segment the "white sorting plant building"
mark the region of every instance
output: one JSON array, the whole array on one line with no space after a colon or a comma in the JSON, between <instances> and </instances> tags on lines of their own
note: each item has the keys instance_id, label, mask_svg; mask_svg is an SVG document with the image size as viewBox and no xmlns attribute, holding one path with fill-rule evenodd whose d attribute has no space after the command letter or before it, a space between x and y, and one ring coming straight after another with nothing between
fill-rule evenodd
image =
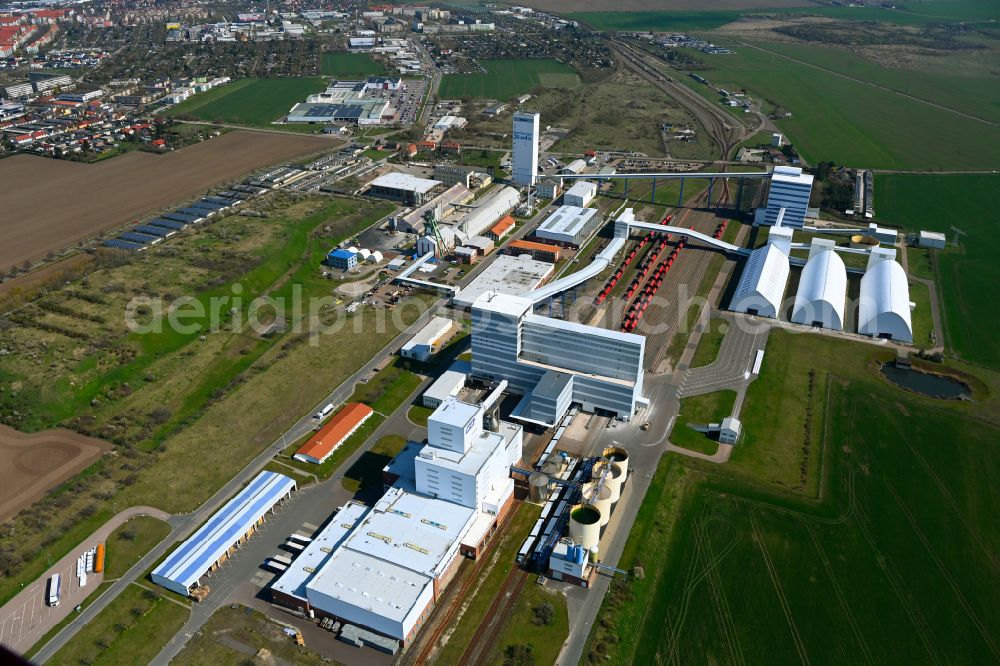
<instances>
[{"instance_id":1,"label":"white sorting plant building","mask_svg":"<svg viewBox=\"0 0 1000 666\"><path fill-rule=\"evenodd\" d=\"M894 260L890 252L875 250L870 256L866 272L861 279L859 305L858 330L859 334L884 338L907 343L913 343L910 302L907 277L901 265Z\"/></svg>"},{"instance_id":2,"label":"white sorting plant building","mask_svg":"<svg viewBox=\"0 0 1000 666\"><path fill-rule=\"evenodd\" d=\"M802 271L792 310L791 321L795 323L843 331L847 283L846 268L843 261L834 250L835 244L832 240L813 238L808 260Z\"/></svg>"}]
</instances>

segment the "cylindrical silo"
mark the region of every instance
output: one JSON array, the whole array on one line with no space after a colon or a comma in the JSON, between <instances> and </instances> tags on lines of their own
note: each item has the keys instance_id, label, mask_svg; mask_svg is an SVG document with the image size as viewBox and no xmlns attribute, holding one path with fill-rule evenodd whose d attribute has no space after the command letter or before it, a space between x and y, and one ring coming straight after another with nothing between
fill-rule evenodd
<instances>
[{"instance_id":1,"label":"cylindrical silo","mask_svg":"<svg viewBox=\"0 0 1000 666\"><path fill-rule=\"evenodd\" d=\"M596 506L579 504L572 507L569 524L569 536L588 550L599 543L601 512Z\"/></svg>"},{"instance_id":2,"label":"cylindrical silo","mask_svg":"<svg viewBox=\"0 0 1000 666\"><path fill-rule=\"evenodd\" d=\"M623 468L619 463L602 461L594 465L592 472L592 476L593 482L598 483L603 477L603 485L609 489L611 494L610 498L611 504L615 503L620 499L622 487L625 476L625 472ZM607 473L605 475L605 469L607 469Z\"/></svg>"},{"instance_id":3,"label":"cylindrical silo","mask_svg":"<svg viewBox=\"0 0 1000 666\"><path fill-rule=\"evenodd\" d=\"M548 494L548 477L544 474L536 472L530 475L528 480L529 492L529 499L533 502L544 502Z\"/></svg>"},{"instance_id":4,"label":"cylindrical silo","mask_svg":"<svg viewBox=\"0 0 1000 666\"><path fill-rule=\"evenodd\" d=\"M618 447L609 447L604 450L603 455L610 460L617 463L621 466L623 472L622 481L623 485L628 474L629 454L625 449Z\"/></svg>"},{"instance_id":5,"label":"cylindrical silo","mask_svg":"<svg viewBox=\"0 0 1000 666\"><path fill-rule=\"evenodd\" d=\"M596 480L583 485L582 491L583 504L590 504L598 508L601 512L601 516L599 524L602 527L609 522L611 513L612 497L612 491L606 484L599 487Z\"/></svg>"},{"instance_id":6,"label":"cylindrical silo","mask_svg":"<svg viewBox=\"0 0 1000 666\"><path fill-rule=\"evenodd\" d=\"M598 546L592 546L589 551L589 558L591 563L597 563L599 560L599 550Z\"/></svg>"}]
</instances>

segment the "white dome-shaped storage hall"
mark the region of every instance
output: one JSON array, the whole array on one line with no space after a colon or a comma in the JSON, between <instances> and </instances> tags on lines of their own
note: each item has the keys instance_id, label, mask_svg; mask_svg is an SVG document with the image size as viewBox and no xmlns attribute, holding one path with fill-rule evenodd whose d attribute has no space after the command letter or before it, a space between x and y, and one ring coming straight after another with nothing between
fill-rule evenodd
<instances>
[{"instance_id":1,"label":"white dome-shaped storage hall","mask_svg":"<svg viewBox=\"0 0 1000 666\"><path fill-rule=\"evenodd\" d=\"M893 260L872 261L860 282L858 329L859 334L889 339L909 343L913 341L908 284L905 272L900 264Z\"/></svg>"},{"instance_id":2,"label":"white dome-shaped storage hall","mask_svg":"<svg viewBox=\"0 0 1000 666\"><path fill-rule=\"evenodd\" d=\"M832 248L832 241L820 242L824 239L815 239L810 250L810 256L802 271L792 310L791 321L795 323L843 331L844 313L847 284L846 268L843 261Z\"/></svg>"},{"instance_id":3,"label":"white dome-shaped storage hall","mask_svg":"<svg viewBox=\"0 0 1000 666\"><path fill-rule=\"evenodd\" d=\"M788 256L772 243L753 251L749 257L730 305L730 310L766 317L777 318L781 308L781 303L790 270Z\"/></svg>"}]
</instances>

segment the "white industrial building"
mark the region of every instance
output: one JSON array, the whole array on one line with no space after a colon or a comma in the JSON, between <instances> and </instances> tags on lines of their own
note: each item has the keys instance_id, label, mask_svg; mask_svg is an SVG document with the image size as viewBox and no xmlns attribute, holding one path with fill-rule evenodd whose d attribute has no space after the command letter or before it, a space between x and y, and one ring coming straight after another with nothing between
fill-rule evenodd
<instances>
[{"instance_id":1,"label":"white industrial building","mask_svg":"<svg viewBox=\"0 0 1000 666\"><path fill-rule=\"evenodd\" d=\"M497 188L486 196L483 201L462 220L456 226L468 238L481 235L516 207L520 202L520 196L515 188L505 186Z\"/></svg>"},{"instance_id":2,"label":"white industrial building","mask_svg":"<svg viewBox=\"0 0 1000 666\"><path fill-rule=\"evenodd\" d=\"M564 205L559 207L541 223L534 233L535 237L555 242L564 245L579 247L587 239L601 219L597 209L581 207L570 205Z\"/></svg>"},{"instance_id":3,"label":"white industrial building","mask_svg":"<svg viewBox=\"0 0 1000 666\"><path fill-rule=\"evenodd\" d=\"M572 402L589 411L600 411L629 419L638 405L648 403L642 395L645 337L532 314L532 301L526 297L488 292L478 298L472 306L472 375L476 377L493 380L506 380L510 391L524 396L512 415L514 419L551 427L561 418Z\"/></svg>"},{"instance_id":4,"label":"white industrial building","mask_svg":"<svg viewBox=\"0 0 1000 666\"><path fill-rule=\"evenodd\" d=\"M570 206L574 206L584 208L593 200L597 193L597 184L584 180L578 180L571 188L564 193L563 198L563 204Z\"/></svg>"},{"instance_id":5,"label":"white industrial building","mask_svg":"<svg viewBox=\"0 0 1000 666\"><path fill-rule=\"evenodd\" d=\"M439 351L444 342L448 340L457 326L455 321L447 317L435 316L408 341L400 349L400 356L424 362Z\"/></svg>"},{"instance_id":6,"label":"white industrial building","mask_svg":"<svg viewBox=\"0 0 1000 666\"><path fill-rule=\"evenodd\" d=\"M918 235L917 242L919 247L937 249L944 249L946 245L946 238L945 233L921 230Z\"/></svg>"},{"instance_id":7,"label":"white industrial building","mask_svg":"<svg viewBox=\"0 0 1000 666\"><path fill-rule=\"evenodd\" d=\"M430 192L442 184L440 181L421 178L403 172L392 172L380 176L374 179L368 184L367 195L399 202L409 205L422 205L428 197Z\"/></svg>"},{"instance_id":8,"label":"white industrial building","mask_svg":"<svg viewBox=\"0 0 1000 666\"><path fill-rule=\"evenodd\" d=\"M802 271L792 310L791 322L834 330L843 330L847 283L846 268L843 261L834 250L835 244L832 240L815 238L812 242L808 259Z\"/></svg>"},{"instance_id":9,"label":"white industrial building","mask_svg":"<svg viewBox=\"0 0 1000 666\"><path fill-rule=\"evenodd\" d=\"M424 406L430 408L435 408L451 397L457 397L466 384L467 377L471 371L471 364L467 361L456 359L445 372L440 375L422 395L421 401Z\"/></svg>"},{"instance_id":10,"label":"white industrial building","mask_svg":"<svg viewBox=\"0 0 1000 666\"><path fill-rule=\"evenodd\" d=\"M561 173L567 175L577 175L582 174L586 167L587 166L585 161L581 159L576 159L562 167Z\"/></svg>"},{"instance_id":11,"label":"white industrial building","mask_svg":"<svg viewBox=\"0 0 1000 666\"><path fill-rule=\"evenodd\" d=\"M484 293L491 292L516 295L531 291L539 286L553 273L555 267L552 263L534 259L526 255L510 255L504 254L495 257L484 270L477 275L453 300L455 306L461 308L471 308L474 302Z\"/></svg>"},{"instance_id":12,"label":"white industrial building","mask_svg":"<svg viewBox=\"0 0 1000 666\"><path fill-rule=\"evenodd\" d=\"M512 181L516 186L534 186L538 173L540 126L540 114L536 113L517 112L513 114Z\"/></svg>"},{"instance_id":13,"label":"white industrial building","mask_svg":"<svg viewBox=\"0 0 1000 666\"><path fill-rule=\"evenodd\" d=\"M499 384L481 404L473 405L449 396L428 419L428 445L412 444L383 471L395 482L371 509L359 504L347 503L330 521L271 587L273 600L291 608L368 630L405 644L416 634L457 569L462 557L477 557L513 505L514 482L510 477L510 467L520 459L523 433L519 425L498 421L494 430L485 428L486 410L494 407L505 385Z\"/></svg>"},{"instance_id":14,"label":"white industrial building","mask_svg":"<svg viewBox=\"0 0 1000 666\"><path fill-rule=\"evenodd\" d=\"M794 228L803 228L813 183L813 175L804 173L799 167L776 166L771 176L767 202L762 221L764 225L772 226L776 224L780 210L784 209L783 225Z\"/></svg>"},{"instance_id":15,"label":"white industrial building","mask_svg":"<svg viewBox=\"0 0 1000 666\"><path fill-rule=\"evenodd\" d=\"M863 335L884 338L907 343L913 343L910 302L907 277L901 265L894 260L892 253L884 251L876 250L871 253L866 271L861 280L860 289L858 323L858 332Z\"/></svg>"}]
</instances>

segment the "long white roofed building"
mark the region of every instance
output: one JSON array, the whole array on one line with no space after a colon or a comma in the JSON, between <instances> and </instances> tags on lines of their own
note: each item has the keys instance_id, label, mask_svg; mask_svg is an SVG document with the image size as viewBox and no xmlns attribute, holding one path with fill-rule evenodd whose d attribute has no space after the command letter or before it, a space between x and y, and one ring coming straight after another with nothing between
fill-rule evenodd
<instances>
[{"instance_id":1,"label":"long white roofed building","mask_svg":"<svg viewBox=\"0 0 1000 666\"><path fill-rule=\"evenodd\" d=\"M791 322L835 330L843 330L847 283L846 267L843 261L834 251L835 241L824 239L813 239L808 260L802 271L792 310Z\"/></svg>"},{"instance_id":2,"label":"long white roofed building","mask_svg":"<svg viewBox=\"0 0 1000 666\"><path fill-rule=\"evenodd\" d=\"M913 341L909 294L907 277L901 265L894 260L889 252L876 250L871 254L867 268L860 285L858 328L860 334L889 339L909 343Z\"/></svg>"},{"instance_id":3,"label":"long white roofed building","mask_svg":"<svg viewBox=\"0 0 1000 666\"><path fill-rule=\"evenodd\" d=\"M791 228L777 226L772 229L767 244L753 251L747 261L739 283L730 304L731 310L748 314L772 318L779 318L782 301L790 270L789 251L791 239Z\"/></svg>"}]
</instances>

